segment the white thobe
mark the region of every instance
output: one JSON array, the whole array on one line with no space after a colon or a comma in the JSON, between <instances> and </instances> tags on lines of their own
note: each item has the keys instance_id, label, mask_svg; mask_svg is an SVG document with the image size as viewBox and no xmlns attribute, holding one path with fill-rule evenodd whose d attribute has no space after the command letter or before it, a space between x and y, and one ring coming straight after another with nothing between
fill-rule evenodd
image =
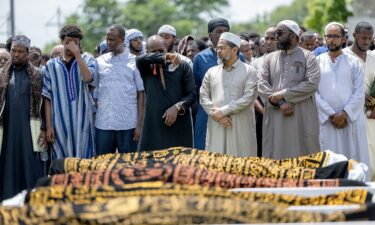
<instances>
[{"instance_id":1,"label":"white thobe","mask_svg":"<svg viewBox=\"0 0 375 225\"><path fill-rule=\"evenodd\" d=\"M316 100L318 108L320 125L320 143L323 150L329 149L336 153L342 154L348 157L369 165L369 158L366 131L366 122L363 110L365 97L364 74L360 61L356 58L348 54L344 53L336 58L334 63L331 59L327 52L318 57L321 73L321 78L318 91L316 94ZM329 119L329 116L343 110L347 113L347 127L340 129L335 128Z\"/></svg>"},{"instance_id":2,"label":"white thobe","mask_svg":"<svg viewBox=\"0 0 375 225\"><path fill-rule=\"evenodd\" d=\"M352 55L358 58L363 66L364 72L365 91L366 95L370 95L370 90L371 86L375 79L375 52L367 51L366 61L364 61L358 56L349 48L344 48L344 52ZM369 151L370 167L370 172L372 176L370 180L375 181L375 119L369 119L366 115L367 127L367 131L368 147Z\"/></svg>"},{"instance_id":3,"label":"white thobe","mask_svg":"<svg viewBox=\"0 0 375 225\"><path fill-rule=\"evenodd\" d=\"M208 119L206 141L206 149L216 152L232 155L238 157L257 156L257 148L255 123L254 102L257 96L257 74L255 69L251 66L237 60L228 71L223 68L223 64L210 68L205 75L200 90L200 102L204 109L209 115L214 106L219 107L224 116L230 116L232 123L232 128L225 128L219 123L215 121L210 117Z\"/></svg>"}]
</instances>

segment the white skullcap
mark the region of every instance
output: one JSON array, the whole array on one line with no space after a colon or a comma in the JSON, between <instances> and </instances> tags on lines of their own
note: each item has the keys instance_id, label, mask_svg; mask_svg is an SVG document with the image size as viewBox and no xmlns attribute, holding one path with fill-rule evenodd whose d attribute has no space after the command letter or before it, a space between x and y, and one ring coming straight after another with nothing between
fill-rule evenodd
<instances>
[{"instance_id":1,"label":"white skullcap","mask_svg":"<svg viewBox=\"0 0 375 225\"><path fill-rule=\"evenodd\" d=\"M171 35L176 36L176 30L173 26L169 25L164 25L160 27L158 31L158 35L160 35L162 33L170 34Z\"/></svg>"},{"instance_id":2,"label":"white skullcap","mask_svg":"<svg viewBox=\"0 0 375 225\"><path fill-rule=\"evenodd\" d=\"M238 47L240 48L241 40L239 36L234 34L230 32L225 32L223 33L222 33L219 40L223 39L224 40L228 41L234 44Z\"/></svg>"},{"instance_id":3,"label":"white skullcap","mask_svg":"<svg viewBox=\"0 0 375 225\"><path fill-rule=\"evenodd\" d=\"M286 26L288 28L298 36L300 35L300 30L299 25L295 22L291 20L284 20L280 22L279 23L277 26L282 25Z\"/></svg>"},{"instance_id":4,"label":"white skullcap","mask_svg":"<svg viewBox=\"0 0 375 225\"><path fill-rule=\"evenodd\" d=\"M325 29L325 33L327 33L327 30L330 26L335 25L339 26L340 28L345 29L343 25L341 23L335 22L330 22L330 23L326 25Z\"/></svg>"}]
</instances>

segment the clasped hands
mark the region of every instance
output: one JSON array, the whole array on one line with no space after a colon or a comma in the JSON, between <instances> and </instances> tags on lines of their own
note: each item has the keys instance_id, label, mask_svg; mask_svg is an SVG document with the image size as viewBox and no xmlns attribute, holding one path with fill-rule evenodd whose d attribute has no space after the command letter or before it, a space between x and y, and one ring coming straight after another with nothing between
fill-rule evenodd
<instances>
[{"instance_id":1,"label":"clasped hands","mask_svg":"<svg viewBox=\"0 0 375 225\"><path fill-rule=\"evenodd\" d=\"M341 129L346 127L347 125L347 114L344 110L337 113L330 115L329 118L330 121L333 125L335 127L338 129Z\"/></svg>"},{"instance_id":2,"label":"clasped hands","mask_svg":"<svg viewBox=\"0 0 375 225\"><path fill-rule=\"evenodd\" d=\"M224 116L219 107L214 106L211 110L210 115L213 120L219 123L225 128L231 128L232 126L232 121L230 117L231 116Z\"/></svg>"},{"instance_id":3,"label":"clasped hands","mask_svg":"<svg viewBox=\"0 0 375 225\"><path fill-rule=\"evenodd\" d=\"M294 109L292 104L290 103L285 102L283 95L279 92L275 92L268 97L268 101L273 105L277 106L277 105L279 106L281 111L283 112L284 116L286 116L288 117L293 115L294 113ZM281 105L280 102L280 101L282 101Z\"/></svg>"}]
</instances>

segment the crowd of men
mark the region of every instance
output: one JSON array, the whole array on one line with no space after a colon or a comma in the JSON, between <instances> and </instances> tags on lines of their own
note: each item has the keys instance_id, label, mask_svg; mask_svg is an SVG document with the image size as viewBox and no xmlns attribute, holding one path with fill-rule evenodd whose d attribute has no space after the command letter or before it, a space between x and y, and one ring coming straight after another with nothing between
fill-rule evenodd
<instances>
[{"instance_id":1,"label":"crowd of men","mask_svg":"<svg viewBox=\"0 0 375 225\"><path fill-rule=\"evenodd\" d=\"M320 34L307 31L292 20L283 20L275 26L270 26L263 35L244 32L237 34L231 33L229 22L222 18L215 18L208 22L208 37L197 39L191 35L179 39L175 28L170 25L162 25L157 33L145 41L142 32L136 29L125 30L122 25L112 25L107 29L105 40L97 45L94 56L83 51L81 44L84 40L82 30L77 25L65 25L59 32L61 44L54 47L49 55L43 55L38 47L30 47L30 39L24 35L16 35L0 46L0 106L1 110L0 201L11 197L24 189L33 187L37 179L45 175L46 167L52 160L68 157L88 158L99 155L118 152L123 153L154 150L177 146L193 147L242 157L259 156L277 159L302 156L328 149L367 164L374 176L375 128L375 54L370 50L373 46L373 26L365 21L356 25L352 43L348 39L347 29L341 24L334 22L327 24L324 31L324 41Z\"/></svg>"}]
</instances>

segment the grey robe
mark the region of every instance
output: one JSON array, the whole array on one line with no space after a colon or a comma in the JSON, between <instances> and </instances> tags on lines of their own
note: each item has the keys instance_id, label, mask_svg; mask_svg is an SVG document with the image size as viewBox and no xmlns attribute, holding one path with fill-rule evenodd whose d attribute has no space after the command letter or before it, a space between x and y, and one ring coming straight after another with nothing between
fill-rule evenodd
<instances>
[{"instance_id":1,"label":"grey robe","mask_svg":"<svg viewBox=\"0 0 375 225\"><path fill-rule=\"evenodd\" d=\"M256 69L238 60L232 66L231 70L227 71L223 68L223 64L210 68L205 75L200 90L200 103L209 116L211 109L215 106L220 108L223 115L231 117L232 123L232 128L225 128L219 123L215 121L210 117L208 118L206 142L206 149L216 152L228 154L239 157L253 156L257 156L257 147L255 125L254 102L257 96L257 79Z\"/></svg>"},{"instance_id":2,"label":"grey robe","mask_svg":"<svg viewBox=\"0 0 375 225\"><path fill-rule=\"evenodd\" d=\"M319 66L315 57L312 53L299 47L297 47L286 52L281 50L270 53L264 57L264 62L259 72L259 91L265 105L265 111L263 119L263 156L277 159L294 157L314 153L320 151L319 142L319 121L315 99L314 95L318 87L320 79L320 73ZM291 117L286 117L279 108L274 106L267 101L268 96L276 92L281 92L287 102L293 104L294 113Z\"/></svg>"}]
</instances>

